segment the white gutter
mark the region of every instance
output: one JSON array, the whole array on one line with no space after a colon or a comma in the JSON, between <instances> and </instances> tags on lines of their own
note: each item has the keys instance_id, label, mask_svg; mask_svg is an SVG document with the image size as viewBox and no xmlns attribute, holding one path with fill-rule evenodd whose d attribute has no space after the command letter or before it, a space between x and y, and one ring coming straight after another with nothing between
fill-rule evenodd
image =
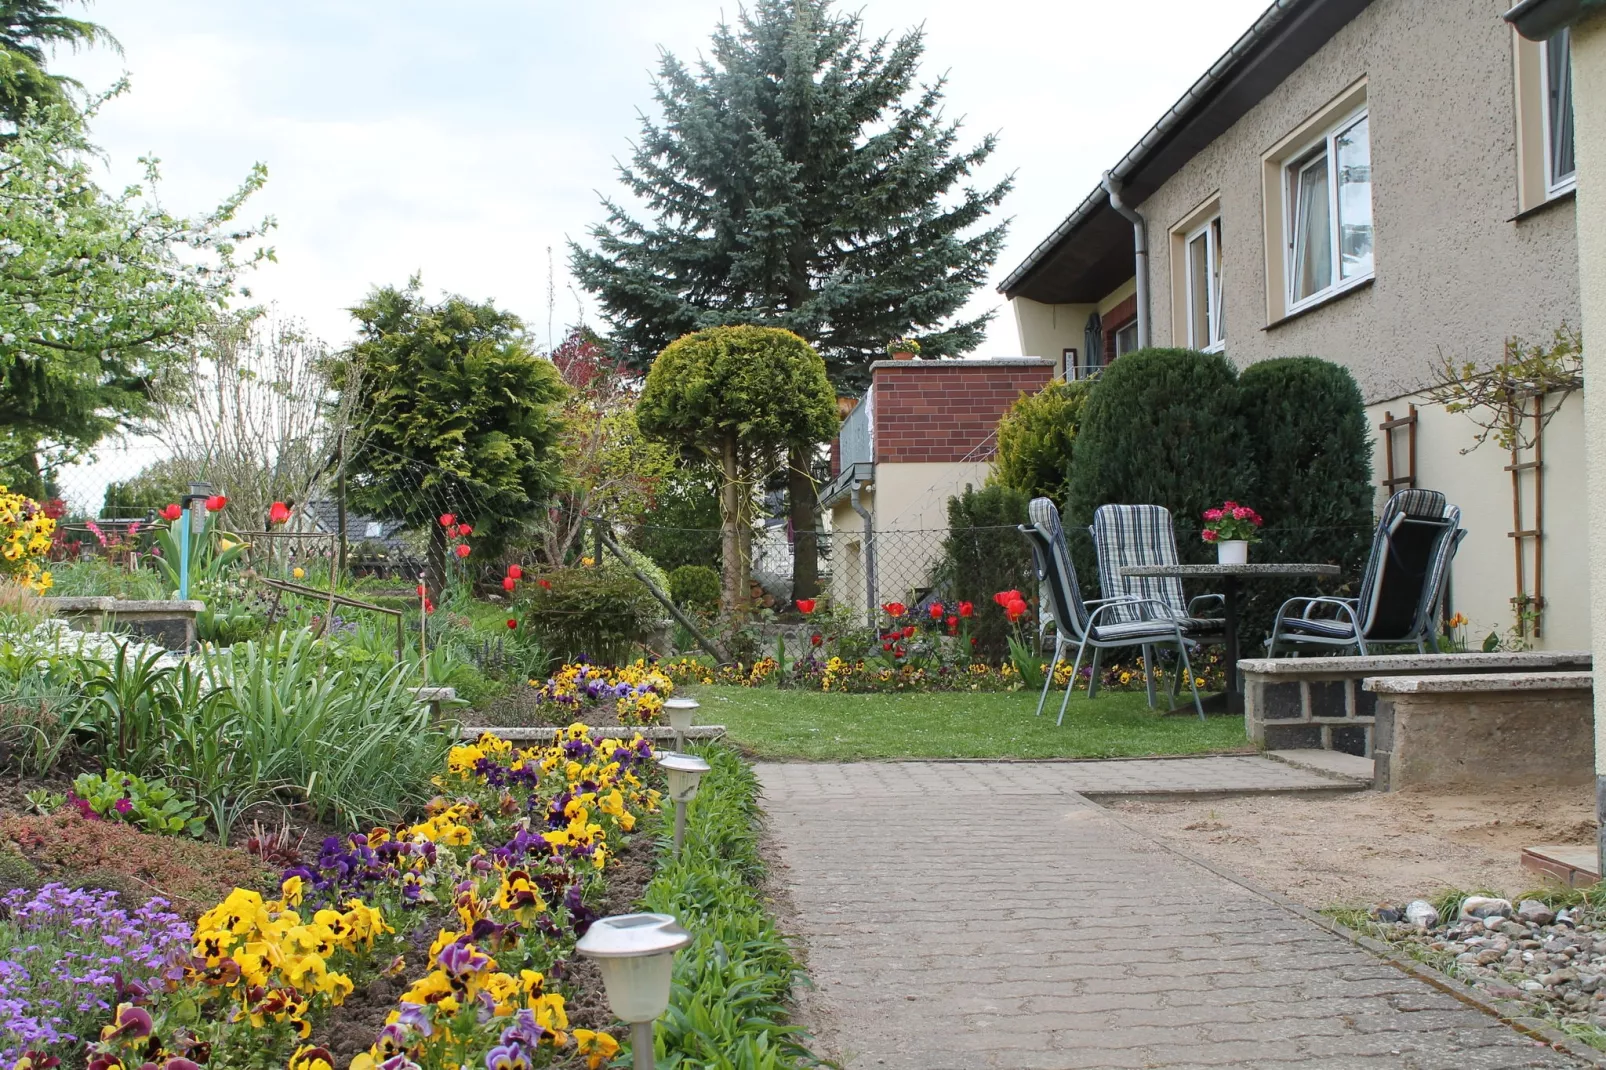
<instances>
[{"instance_id":1,"label":"white gutter","mask_svg":"<svg viewBox=\"0 0 1606 1070\"><path fill-rule=\"evenodd\" d=\"M1122 200L1120 193L1120 182L1109 172L1104 172L1101 185L1108 194L1110 206L1132 223L1134 228L1134 265L1137 338L1136 344L1139 349L1147 348L1150 344L1149 258L1146 230L1146 222L1143 216Z\"/></svg>"}]
</instances>

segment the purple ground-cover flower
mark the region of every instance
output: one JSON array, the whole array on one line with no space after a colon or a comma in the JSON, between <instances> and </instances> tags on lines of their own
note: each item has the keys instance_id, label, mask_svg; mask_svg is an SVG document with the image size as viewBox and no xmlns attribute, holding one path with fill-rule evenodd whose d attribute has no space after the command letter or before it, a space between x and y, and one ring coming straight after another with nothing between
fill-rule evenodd
<instances>
[{"instance_id":1,"label":"purple ground-cover flower","mask_svg":"<svg viewBox=\"0 0 1606 1070\"><path fill-rule=\"evenodd\" d=\"M67 888L53 882L35 892L17 888L0 897L0 1045L0 1062L8 1066L29 1049L73 1042L95 1031L118 1002L137 999L148 980L158 977L166 965L189 948L190 927L158 897L130 911L119 907L116 892Z\"/></svg>"}]
</instances>

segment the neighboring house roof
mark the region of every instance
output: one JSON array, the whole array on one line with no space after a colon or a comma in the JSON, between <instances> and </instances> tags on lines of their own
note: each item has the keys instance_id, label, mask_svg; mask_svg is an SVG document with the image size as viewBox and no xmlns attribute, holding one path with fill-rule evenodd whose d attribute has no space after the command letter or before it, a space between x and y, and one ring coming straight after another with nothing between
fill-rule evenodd
<instances>
[{"instance_id":1,"label":"neighboring house roof","mask_svg":"<svg viewBox=\"0 0 1606 1070\"><path fill-rule=\"evenodd\" d=\"M1577 22L1586 17L1606 11L1606 0L1521 0L1502 17L1514 26L1520 34L1531 40L1540 41L1547 39L1561 29Z\"/></svg>"},{"instance_id":2,"label":"neighboring house roof","mask_svg":"<svg viewBox=\"0 0 1606 1070\"><path fill-rule=\"evenodd\" d=\"M401 521L383 521L349 512L346 518L347 541L352 544L368 541L381 543L389 549L397 549L402 546L401 535L406 526ZM298 505L295 510L314 531L337 533L339 525L339 510L337 501L329 499L315 499Z\"/></svg>"},{"instance_id":3,"label":"neighboring house roof","mask_svg":"<svg viewBox=\"0 0 1606 1070\"><path fill-rule=\"evenodd\" d=\"M1191 158L1217 138L1318 51L1336 33L1367 7L1372 0L1276 0L1111 170L1128 204L1140 205ZM1019 296L1046 303L1091 303L1100 300L1134 275L1132 225L1111 207L1105 189L1096 186L1068 217L998 287L1010 299ZM1546 0L1550 2L1599 2L1595 0Z\"/></svg>"}]
</instances>

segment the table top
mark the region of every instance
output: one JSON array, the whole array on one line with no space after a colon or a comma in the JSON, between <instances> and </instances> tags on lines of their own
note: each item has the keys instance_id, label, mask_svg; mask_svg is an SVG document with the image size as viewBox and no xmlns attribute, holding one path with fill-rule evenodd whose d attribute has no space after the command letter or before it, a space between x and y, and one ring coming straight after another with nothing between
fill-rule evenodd
<instances>
[{"instance_id":1,"label":"table top","mask_svg":"<svg viewBox=\"0 0 1606 1070\"><path fill-rule=\"evenodd\" d=\"M1339 576L1342 570L1339 565L1312 563L1250 563L1240 564L1184 564L1129 566L1120 569L1120 575L1134 577L1150 577L1165 576L1188 577L1232 576L1236 577L1319 576Z\"/></svg>"}]
</instances>

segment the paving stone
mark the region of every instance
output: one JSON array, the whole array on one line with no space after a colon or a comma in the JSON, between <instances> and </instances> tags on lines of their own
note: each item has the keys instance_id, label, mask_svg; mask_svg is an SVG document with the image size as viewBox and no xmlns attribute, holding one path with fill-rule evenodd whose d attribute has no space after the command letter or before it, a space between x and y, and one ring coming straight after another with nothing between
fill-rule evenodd
<instances>
[{"instance_id":1,"label":"paving stone","mask_svg":"<svg viewBox=\"0 0 1606 1070\"><path fill-rule=\"evenodd\" d=\"M1231 881L1139 837L1085 798L1084 792L1240 790L1333 781L1256 757L1131 762L760 764L766 809L813 980L818 988L822 1052L849 1070L1078 1070L1242 1066L1265 1070L1481 1070L1582 1066Z\"/></svg>"}]
</instances>

